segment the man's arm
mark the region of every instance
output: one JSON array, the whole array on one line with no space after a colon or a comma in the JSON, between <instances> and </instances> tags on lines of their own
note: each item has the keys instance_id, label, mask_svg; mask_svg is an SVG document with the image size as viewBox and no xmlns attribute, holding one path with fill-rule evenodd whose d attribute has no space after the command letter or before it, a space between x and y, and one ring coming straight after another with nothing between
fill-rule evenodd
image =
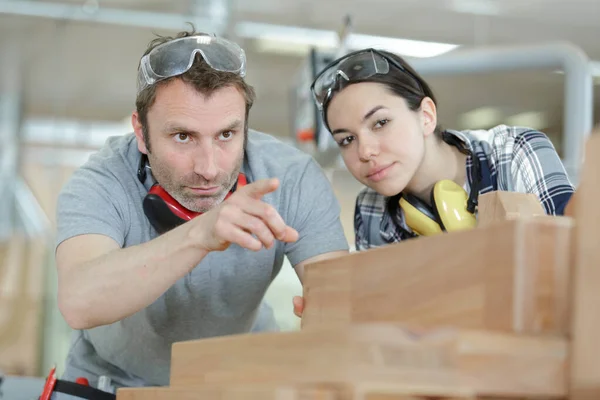
<instances>
[{"instance_id":1,"label":"man's arm","mask_svg":"<svg viewBox=\"0 0 600 400\"><path fill-rule=\"evenodd\" d=\"M294 267L295 271L297 274L301 283L303 284L304 266L312 263L342 256L349 254L349 251L335 251L333 252L327 253L315 256L308 259L300 263ZM305 306L303 296L294 296L293 301L293 311L296 316L301 317Z\"/></svg>"},{"instance_id":2,"label":"man's arm","mask_svg":"<svg viewBox=\"0 0 600 400\"><path fill-rule=\"evenodd\" d=\"M286 242L296 241L298 235L296 231L285 224L279 214L270 206L259 200L264 194L274 191L278 186L278 180L261 180L245 186L216 208L147 243L121 249L118 243L104 235L89 234L75 236L62 242L57 249L57 261L59 288L58 293L60 309L69 325L76 329L84 329L116 322L148 306L177 281L191 270L211 251L223 251L232 243L254 250L273 246L276 239Z\"/></svg>"},{"instance_id":3,"label":"man's arm","mask_svg":"<svg viewBox=\"0 0 600 400\"><path fill-rule=\"evenodd\" d=\"M61 243L57 248L56 259L58 275L58 301L59 307L67 323L74 329L84 329L115 322L136 312L150 304L203 259L207 252L194 242L191 232L192 224L185 224L147 243L122 249L113 239L102 235L84 235L76 236Z\"/></svg>"},{"instance_id":4,"label":"man's arm","mask_svg":"<svg viewBox=\"0 0 600 400\"><path fill-rule=\"evenodd\" d=\"M348 252L349 246L340 218L341 209L332 187L324 172L314 159L309 159L302 168L292 168L284 180L288 183L286 198L290 199L287 207L286 222L298 231L299 237L297 241L285 245L285 254L296 270L300 279L302 279L302 268L297 268L321 257L327 258L329 253ZM291 174L299 174L296 176L288 176Z\"/></svg>"},{"instance_id":5,"label":"man's arm","mask_svg":"<svg viewBox=\"0 0 600 400\"><path fill-rule=\"evenodd\" d=\"M286 244L286 253L302 284L305 265L315 262L348 254L349 246L340 219L340 208L338 200L329 181L322 170L314 160L309 160L296 183L290 185L290 189L296 194L288 197L292 199L288 208L292 211L289 223L299 232L299 240L290 244ZM297 316L301 316L304 303L302 297L298 296L293 298L294 312Z\"/></svg>"},{"instance_id":6,"label":"man's arm","mask_svg":"<svg viewBox=\"0 0 600 400\"><path fill-rule=\"evenodd\" d=\"M349 252L346 250L339 251L335 251L323 254L318 255L305 260L294 267L295 271L298 276L301 283L303 283L304 267L308 264L342 256L347 255Z\"/></svg>"}]
</instances>

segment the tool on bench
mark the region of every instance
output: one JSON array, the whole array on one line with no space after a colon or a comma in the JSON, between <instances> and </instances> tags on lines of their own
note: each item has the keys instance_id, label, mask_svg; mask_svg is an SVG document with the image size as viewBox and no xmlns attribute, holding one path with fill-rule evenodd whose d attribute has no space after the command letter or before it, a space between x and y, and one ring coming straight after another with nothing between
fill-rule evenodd
<instances>
[{"instance_id":1,"label":"tool on bench","mask_svg":"<svg viewBox=\"0 0 600 400\"><path fill-rule=\"evenodd\" d=\"M75 382L72 382L58 379L56 375L56 366L53 366L47 378L40 397L39 400L51 400L54 393L63 393L78 398L90 400L116 400L116 395L112 393L90 386L88 380L83 377L77 378ZM107 388L110 388L110 385L103 385ZM106 378L103 382L109 378L103 377L101 378Z\"/></svg>"}]
</instances>

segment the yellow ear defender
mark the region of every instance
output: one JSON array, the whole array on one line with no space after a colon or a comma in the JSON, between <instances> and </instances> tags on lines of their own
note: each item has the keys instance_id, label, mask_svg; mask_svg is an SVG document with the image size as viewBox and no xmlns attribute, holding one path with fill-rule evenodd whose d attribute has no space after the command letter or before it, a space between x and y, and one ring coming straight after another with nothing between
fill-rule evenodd
<instances>
[{"instance_id":1,"label":"yellow ear defender","mask_svg":"<svg viewBox=\"0 0 600 400\"><path fill-rule=\"evenodd\" d=\"M404 192L400 198L400 206L404 212L405 222L412 229L415 234L423 236L430 236L441 233L445 231L449 232L470 229L476 226L476 216L471 212L467 208L469 197L465 190L452 180L442 180L435 184L431 194L431 207L415 196Z\"/></svg>"}]
</instances>

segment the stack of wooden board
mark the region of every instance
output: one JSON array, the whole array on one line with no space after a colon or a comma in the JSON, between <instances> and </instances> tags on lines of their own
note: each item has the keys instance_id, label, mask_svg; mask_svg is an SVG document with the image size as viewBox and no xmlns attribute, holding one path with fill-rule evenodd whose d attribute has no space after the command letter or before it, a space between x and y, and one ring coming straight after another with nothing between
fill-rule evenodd
<instances>
[{"instance_id":1,"label":"stack of wooden board","mask_svg":"<svg viewBox=\"0 0 600 400\"><path fill-rule=\"evenodd\" d=\"M44 240L39 238L28 238L22 235L15 235L5 242L0 242L0 371L8 375L23 376L37 376L39 372L39 364L42 353L40 338L40 332L42 328L44 260L47 254Z\"/></svg>"},{"instance_id":2,"label":"stack of wooden board","mask_svg":"<svg viewBox=\"0 0 600 400\"><path fill-rule=\"evenodd\" d=\"M170 387L119 389L119 400L197 399L348 399L390 400L427 399L547 399L600 400L600 346L594 342L600 334L600 227L596 221L600 216L600 136L592 135L586 146L586 158L578 192L567 217L547 217L531 196L511 193L492 193L480 197L479 226L472 230L416 239L309 265L305 270L304 294L306 305L300 332L238 335L177 343L173 345Z\"/></svg>"}]
</instances>

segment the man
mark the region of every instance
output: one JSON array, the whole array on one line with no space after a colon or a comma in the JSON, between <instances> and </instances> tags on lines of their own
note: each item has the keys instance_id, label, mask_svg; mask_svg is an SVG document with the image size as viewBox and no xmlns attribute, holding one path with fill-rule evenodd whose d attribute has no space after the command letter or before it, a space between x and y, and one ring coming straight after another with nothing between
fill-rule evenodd
<instances>
[{"instance_id":1,"label":"man","mask_svg":"<svg viewBox=\"0 0 600 400\"><path fill-rule=\"evenodd\" d=\"M324 174L311 157L267 135L248 129L248 114L254 99L254 91L245 81L245 54L237 45L223 39L191 32L152 41L139 65L136 110L132 116L133 134L108 139L107 144L74 174L59 196L57 252L59 308L69 325L76 330L62 379L73 380L82 375L94 386L100 376L108 376L117 387L168 385L172 342L272 329L267 308L261 306L264 294L287 256L301 280L306 263L347 253L348 248L339 219L339 205Z\"/></svg>"}]
</instances>

